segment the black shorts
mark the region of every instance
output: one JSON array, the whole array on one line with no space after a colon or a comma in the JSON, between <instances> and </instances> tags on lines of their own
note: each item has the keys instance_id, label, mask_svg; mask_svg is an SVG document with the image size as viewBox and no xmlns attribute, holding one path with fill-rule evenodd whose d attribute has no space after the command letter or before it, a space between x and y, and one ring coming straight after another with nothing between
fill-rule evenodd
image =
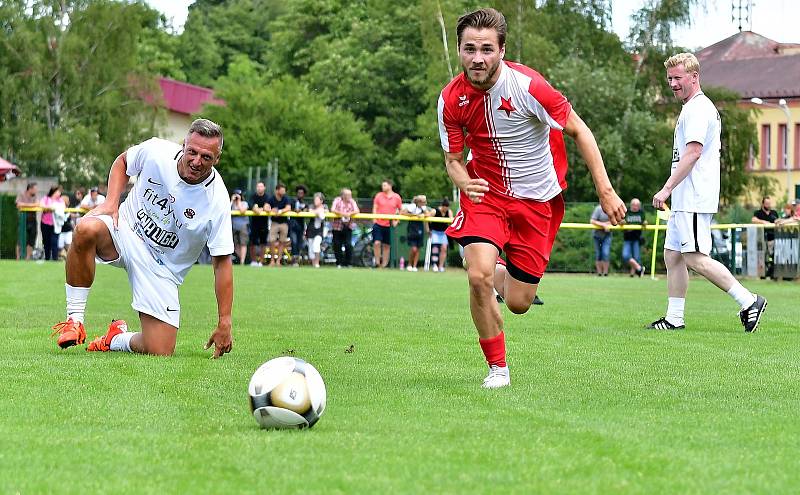
<instances>
[{"instance_id":1,"label":"black shorts","mask_svg":"<svg viewBox=\"0 0 800 495\"><path fill-rule=\"evenodd\" d=\"M391 245L391 227L387 226L381 226L374 223L372 231L372 237L374 242L381 242L386 245Z\"/></svg>"},{"instance_id":2,"label":"black shorts","mask_svg":"<svg viewBox=\"0 0 800 495\"><path fill-rule=\"evenodd\" d=\"M251 225L250 240L252 245L259 246L263 245L267 245L268 235L268 225L252 224Z\"/></svg>"},{"instance_id":3,"label":"black shorts","mask_svg":"<svg viewBox=\"0 0 800 495\"><path fill-rule=\"evenodd\" d=\"M25 227L26 233L26 245L31 247L35 247L37 236L37 224L28 222Z\"/></svg>"}]
</instances>

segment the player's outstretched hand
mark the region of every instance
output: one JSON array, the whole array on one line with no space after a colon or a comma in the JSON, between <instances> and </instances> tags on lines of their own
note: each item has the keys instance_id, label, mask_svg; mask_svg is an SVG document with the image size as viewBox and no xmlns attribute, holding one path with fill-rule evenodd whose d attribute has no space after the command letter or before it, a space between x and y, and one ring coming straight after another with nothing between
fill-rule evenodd
<instances>
[{"instance_id":1,"label":"player's outstretched hand","mask_svg":"<svg viewBox=\"0 0 800 495\"><path fill-rule=\"evenodd\" d=\"M119 205L115 205L110 200L96 206L83 216L92 216L107 215L111 216L113 223L114 228L117 229L118 225Z\"/></svg>"},{"instance_id":2,"label":"player's outstretched hand","mask_svg":"<svg viewBox=\"0 0 800 495\"><path fill-rule=\"evenodd\" d=\"M214 352L211 358L216 359L225 354L231 352L233 342L231 330L230 328L225 329L218 325L212 333L204 348L204 349L208 350L213 344L214 348Z\"/></svg>"},{"instance_id":3,"label":"player's outstretched hand","mask_svg":"<svg viewBox=\"0 0 800 495\"><path fill-rule=\"evenodd\" d=\"M608 216L612 225L618 225L624 220L627 209L625 204L613 190L612 191L600 197L600 204L602 209Z\"/></svg>"},{"instance_id":4,"label":"player's outstretched hand","mask_svg":"<svg viewBox=\"0 0 800 495\"><path fill-rule=\"evenodd\" d=\"M478 179L470 179L462 189L471 201L475 203L480 203L485 193L489 191L488 182L484 179L476 178Z\"/></svg>"}]
</instances>

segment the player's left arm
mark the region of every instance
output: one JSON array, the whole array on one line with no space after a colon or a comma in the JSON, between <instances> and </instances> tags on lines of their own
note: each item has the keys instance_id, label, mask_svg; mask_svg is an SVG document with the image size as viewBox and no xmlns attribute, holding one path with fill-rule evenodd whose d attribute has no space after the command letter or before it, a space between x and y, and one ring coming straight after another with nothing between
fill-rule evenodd
<instances>
[{"instance_id":1,"label":"player's left arm","mask_svg":"<svg viewBox=\"0 0 800 495\"><path fill-rule=\"evenodd\" d=\"M596 189L602 209L608 216L612 224L616 225L625 218L626 206L615 191L608 177L600 151L592 132L589 128L573 109L568 116L566 124L563 129L564 133L570 136L575 142L582 157L587 165Z\"/></svg>"},{"instance_id":2,"label":"player's left arm","mask_svg":"<svg viewBox=\"0 0 800 495\"><path fill-rule=\"evenodd\" d=\"M698 142L693 141L688 143L676 167L673 171L660 191L653 196L653 207L663 211L666 200L674 189L678 185L687 177L700 157L704 146Z\"/></svg>"},{"instance_id":3,"label":"player's left arm","mask_svg":"<svg viewBox=\"0 0 800 495\"><path fill-rule=\"evenodd\" d=\"M233 275L231 255L224 255L220 256L212 256L212 263L215 280L215 291L218 308L218 323L205 346L206 350L213 345L215 349L212 357L217 358L231 351L233 342L232 335L232 324L233 284Z\"/></svg>"}]
</instances>

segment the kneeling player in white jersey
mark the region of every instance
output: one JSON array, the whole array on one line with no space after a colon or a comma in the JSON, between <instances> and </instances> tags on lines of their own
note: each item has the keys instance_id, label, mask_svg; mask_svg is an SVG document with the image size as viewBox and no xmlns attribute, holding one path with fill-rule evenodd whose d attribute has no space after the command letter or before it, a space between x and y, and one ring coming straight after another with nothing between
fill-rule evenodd
<instances>
[{"instance_id":1,"label":"kneeling player in white jersey","mask_svg":"<svg viewBox=\"0 0 800 495\"><path fill-rule=\"evenodd\" d=\"M83 343L86 337L84 326L85 309L97 262L124 268L127 272L133 295L132 307L140 314L141 332L128 332L127 325L122 319L112 322L106 334L89 343L88 351L124 351L168 356L174 352L180 316L178 288L206 245L212 257L218 312L218 323L206 344L206 349L214 345L214 358L231 351L233 283L231 255L233 246L228 192L215 167L219 160L223 145L222 129L216 124L203 118L193 121L183 145L155 138L132 147L117 157L110 169L106 201L89 212L75 227L73 244L66 261L66 298L67 320L54 326L54 335L59 334L58 345L63 348ZM120 206L119 199L129 177L137 176L136 185Z\"/></svg>"},{"instance_id":2,"label":"kneeling player in white jersey","mask_svg":"<svg viewBox=\"0 0 800 495\"><path fill-rule=\"evenodd\" d=\"M746 332L754 332L768 303L763 297L754 295L739 283L723 265L709 256L712 244L710 224L718 208L720 181L720 145L721 121L714 104L702 92L699 80L699 63L696 57L688 52L671 56L665 63L670 88L683 105L675 130L671 174L663 188L654 195L652 205L663 210L667 198L672 196L672 211L668 220L664 253L668 282L668 307L666 316L651 323L648 328L672 330L685 328L684 319L685 297L689 281L688 267L698 273L735 299L740 306L740 320Z\"/></svg>"}]
</instances>

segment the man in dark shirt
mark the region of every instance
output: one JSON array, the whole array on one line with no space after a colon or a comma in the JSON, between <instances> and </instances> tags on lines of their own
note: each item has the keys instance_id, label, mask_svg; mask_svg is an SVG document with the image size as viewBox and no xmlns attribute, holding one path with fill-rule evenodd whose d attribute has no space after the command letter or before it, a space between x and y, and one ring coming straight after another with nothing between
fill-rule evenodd
<instances>
[{"instance_id":1,"label":"man in dark shirt","mask_svg":"<svg viewBox=\"0 0 800 495\"><path fill-rule=\"evenodd\" d=\"M264 250L267 245L268 227L269 218L266 216L257 216L261 213L265 211L264 208L269 198L266 192L266 188L264 182L258 182L256 186L256 192L250 197L250 206L256 215L251 217L251 228L250 237L251 243L250 248L251 266L261 266L263 261Z\"/></svg>"},{"instance_id":2,"label":"man in dark shirt","mask_svg":"<svg viewBox=\"0 0 800 495\"><path fill-rule=\"evenodd\" d=\"M269 230L269 240L272 254L269 266L281 266L281 261L282 251L288 243L288 217L278 216L271 216L271 226ZM271 211L276 215L280 215L291 210L291 203L289 199L286 195L286 187L283 183L278 182L275 189L275 194L269 198L268 203L269 207L266 211Z\"/></svg>"},{"instance_id":3,"label":"man in dark shirt","mask_svg":"<svg viewBox=\"0 0 800 495\"><path fill-rule=\"evenodd\" d=\"M631 278L635 275L641 277L645 270L644 266L641 264L640 249L642 237L642 230L629 230L625 229L623 233L624 242L623 247L623 262L629 265ZM645 215L641 208L641 201L637 198L633 198L630 204L630 208L626 214L624 223L628 225L637 225L642 226L646 225Z\"/></svg>"},{"instance_id":4,"label":"man in dark shirt","mask_svg":"<svg viewBox=\"0 0 800 495\"><path fill-rule=\"evenodd\" d=\"M299 263L304 243L305 219L302 217L291 217L289 220L289 236L291 243L291 250L293 261L293 265L298 265ZM307 187L301 184L296 186L296 195L292 203L292 211L299 213L308 211L307 201L305 197L307 193Z\"/></svg>"},{"instance_id":5,"label":"man in dark shirt","mask_svg":"<svg viewBox=\"0 0 800 495\"><path fill-rule=\"evenodd\" d=\"M761 224L774 224L778 217L778 213L773 209L772 200L768 195L762 199L761 208L755 211L751 221L752 223ZM766 273L766 277L773 277L774 263L773 259L775 240L774 228L764 228L764 235L766 242L765 265Z\"/></svg>"}]
</instances>

